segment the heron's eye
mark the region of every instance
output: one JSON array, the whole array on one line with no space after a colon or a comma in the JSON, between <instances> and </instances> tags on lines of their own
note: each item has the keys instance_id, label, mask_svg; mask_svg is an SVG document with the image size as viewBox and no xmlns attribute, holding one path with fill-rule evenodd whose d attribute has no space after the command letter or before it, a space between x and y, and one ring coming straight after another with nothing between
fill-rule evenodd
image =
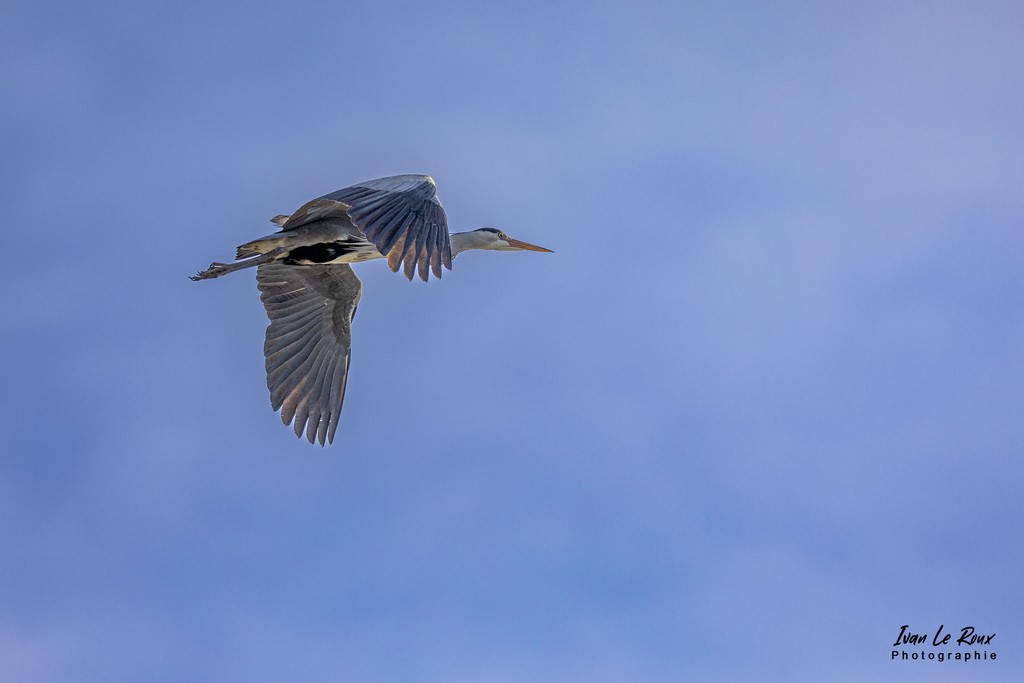
<instances>
[{"instance_id":1,"label":"heron's eye","mask_svg":"<svg viewBox=\"0 0 1024 683\"><path fill-rule=\"evenodd\" d=\"M505 240L507 240L507 235L504 233L503 232L499 232L498 235L499 238Z\"/></svg>"}]
</instances>

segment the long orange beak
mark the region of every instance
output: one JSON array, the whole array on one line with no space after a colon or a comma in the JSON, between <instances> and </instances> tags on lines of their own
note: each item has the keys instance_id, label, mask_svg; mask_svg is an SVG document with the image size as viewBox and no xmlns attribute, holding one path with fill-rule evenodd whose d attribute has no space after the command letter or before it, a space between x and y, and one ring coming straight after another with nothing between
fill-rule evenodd
<instances>
[{"instance_id":1,"label":"long orange beak","mask_svg":"<svg viewBox=\"0 0 1024 683\"><path fill-rule=\"evenodd\" d=\"M540 252L553 253L553 251L542 247L511 238L506 238L506 240L510 246L521 249Z\"/></svg>"}]
</instances>

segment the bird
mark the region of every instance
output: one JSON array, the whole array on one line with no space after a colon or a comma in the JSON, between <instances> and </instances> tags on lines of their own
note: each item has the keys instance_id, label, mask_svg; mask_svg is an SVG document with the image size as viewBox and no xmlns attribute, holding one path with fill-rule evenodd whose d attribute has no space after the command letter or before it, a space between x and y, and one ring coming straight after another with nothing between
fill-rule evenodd
<instances>
[{"instance_id":1,"label":"bird","mask_svg":"<svg viewBox=\"0 0 1024 683\"><path fill-rule=\"evenodd\" d=\"M440 280L443 267L451 271L453 258L467 250L554 252L548 249L509 237L504 231L489 226L466 232L450 233L434 180L429 175L407 174L368 180L311 200L292 213L270 219L280 230L238 246L234 263L215 262L190 278L194 281L213 279L239 270L255 267L257 284L269 321L264 344L265 366L272 407L301 440L303 432L311 444L333 443L343 404L351 355L351 328L363 286L350 264L384 258L394 273L401 268L410 282L416 273L426 283L431 273Z\"/></svg>"}]
</instances>

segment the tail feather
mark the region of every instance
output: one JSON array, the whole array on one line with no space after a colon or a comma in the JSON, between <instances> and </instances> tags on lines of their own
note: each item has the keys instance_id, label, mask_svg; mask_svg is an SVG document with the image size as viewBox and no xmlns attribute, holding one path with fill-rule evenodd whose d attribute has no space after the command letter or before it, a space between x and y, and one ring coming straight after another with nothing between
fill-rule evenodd
<instances>
[{"instance_id":1,"label":"tail feather","mask_svg":"<svg viewBox=\"0 0 1024 683\"><path fill-rule=\"evenodd\" d=\"M253 249L252 243L248 243L240 246L236 249L236 254L235 259L238 260L247 258L258 255L261 253L254 248Z\"/></svg>"},{"instance_id":2,"label":"tail feather","mask_svg":"<svg viewBox=\"0 0 1024 683\"><path fill-rule=\"evenodd\" d=\"M273 250L284 246L293 241L293 236L286 234L277 233L262 237L239 246L236 251L236 260L247 258L267 253Z\"/></svg>"}]
</instances>

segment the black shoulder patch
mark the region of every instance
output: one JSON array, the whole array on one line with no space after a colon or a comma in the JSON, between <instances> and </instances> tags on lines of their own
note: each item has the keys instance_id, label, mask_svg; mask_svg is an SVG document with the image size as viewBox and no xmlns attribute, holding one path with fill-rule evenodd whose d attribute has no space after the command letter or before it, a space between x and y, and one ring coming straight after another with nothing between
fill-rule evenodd
<instances>
[{"instance_id":1,"label":"black shoulder patch","mask_svg":"<svg viewBox=\"0 0 1024 683\"><path fill-rule=\"evenodd\" d=\"M355 250L343 242L330 242L298 247L290 251L284 261L287 265L304 265L328 263Z\"/></svg>"}]
</instances>

